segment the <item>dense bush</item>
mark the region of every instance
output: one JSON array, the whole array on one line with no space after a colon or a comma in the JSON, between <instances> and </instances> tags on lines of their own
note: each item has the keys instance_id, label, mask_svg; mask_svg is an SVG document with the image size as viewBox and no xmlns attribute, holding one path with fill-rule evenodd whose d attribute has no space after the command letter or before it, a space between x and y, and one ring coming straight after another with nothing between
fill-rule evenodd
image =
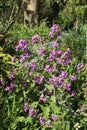
<instances>
[{"instance_id":1,"label":"dense bush","mask_svg":"<svg viewBox=\"0 0 87 130\"><path fill-rule=\"evenodd\" d=\"M86 120L87 114L87 105L86 101L87 101L85 90L86 90L86 73L87 71L86 66L81 59L81 63L77 58L72 56L72 49L63 46L61 29L58 25L54 24L51 28L49 35L47 29L47 37L44 29L45 38L41 37L44 36L42 32L38 34L37 30L34 36L27 40L21 37L23 39L17 39L20 41L16 44L15 49L15 54L12 58L12 62L16 63L11 69L11 71L8 76L9 78L9 82L5 79L1 80L1 85L0 90L2 94L0 95L0 99L2 102L1 108L2 114L1 116L2 120L0 123L1 130L7 129L10 130L21 130L19 129L26 130L50 130L48 129L57 130L67 130L82 129L87 130L87 118ZM45 42L46 36L47 38ZM31 37L30 33L29 34Z\"/></svg>"}]
</instances>

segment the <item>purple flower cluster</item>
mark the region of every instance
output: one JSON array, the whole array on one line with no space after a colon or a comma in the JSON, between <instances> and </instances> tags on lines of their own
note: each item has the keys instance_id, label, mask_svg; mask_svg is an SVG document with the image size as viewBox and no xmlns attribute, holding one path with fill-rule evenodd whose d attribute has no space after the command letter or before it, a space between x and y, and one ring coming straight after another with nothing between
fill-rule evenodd
<instances>
[{"instance_id":1,"label":"purple flower cluster","mask_svg":"<svg viewBox=\"0 0 87 130\"><path fill-rule=\"evenodd\" d=\"M5 89L6 91L10 91L14 89L15 87L14 83L12 81L9 86L6 88Z\"/></svg>"},{"instance_id":2,"label":"purple flower cluster","mask_svg":"<svg viewBox=\"0 0 87 130\"><path fill-rule=\"evenodd\" d=\"M11 80L13 80L15 75L14 76L14 72L11 72L9 77L10 77Z\"/></svg>"},{"instance_id":3,"label":"purple flower cluster","mask_svg":"<svg viewBox=\"0 0 87 130\"><path fill-rule=\"evenodd\" d=\"M20 56L20 62L22 62L26 59L30 58L30 52L28 50L27 52L24 56L23 54L21 55Z\"/></svg>"},{"instance_id":4,"label":"purple flower cluster","mask_svg":"<svg viewBox=\"0 0 87 130\"><path fill-rule=\"evenodd\" d=\"M30 67L32 71L36 70L37 66L37 65L36 61L31 61L29 64Z\"/></svg>"},{"instance_id":5,"label":"purple flower cluster","mask_svg":"<svg viewBox=\"0 0 87 130\"><path fill-rule=\"evenodd\" d=\"M61 75L60 73L61 77L63 77L63 79L68 77L68 72L66 71L61 71Z\"/></svg>"},{"instance_id":6,"label":"purple flower cluster","mask_svg":"<svg viewBox=\"0 0 87 130\"><path fill-rule=\"evenodd\" d=\"M32 39L32 43L37 43L39 40L43 45L44 41L44 39L39 35L37 34L33 36Z\"/></svg>"},{"instance_id":7,"label":"purple flower cluster","mask_svg":"<svg viewBox=\"0 0 87 130\"><path fill-rule=\"evenodd\" d=\"M71 83L67 81L65 82L63 82L63 86L65 87L67 91L70 91L71 89Z\"/></svg>"},{"instance_id":8,"label":"purple flower cluster","mask_svg":"<svg viewBox=\"0 0 87 130\"><path fill-rule=\"evenodd\" d=\"M44 80L45 77L44 76L39 74L39 75L36 76L36 81L35 79L36 83L41 84Z\"/></svg>"},{"instance_id":9,"label":"purple flower cluster","mask_svg":"<svg viewBox=\"0 0 87 130\"><path fill-rule=\"evenodd\" d=\"M84 66L82 63L78 63L76 67L77 67L77 70L79 70L85 67Z\"/></svg>"},{"instance_id":10,"label":"purple flower cluster","mask_svg":"<svg viewBox=\"0 0 87 130\"><path fill-rule=\"evenodd\" d=\"M46 125L47 124L49 128L52 128L51 121L49 120L44 119L44 116L40 116L39 121L41 125Z\"/></svg>"},{"instance_id":11,"label":"purple flower cluster","mask_svg":"<svg viewBox=\"0 0 87 130\"><path fill-rule=\"evenodd\" d=\"M49 81L55 85L53 86L56 86L57 88L58 84L58 77L53 75L49 80L51 80Z\"/></svg>"},{"instance_id":12,"label":"purple flower cluster","mask_svg":"<svg viewBox=\"0 0 87 130\"><path fill-rule=\"evenodd\" d=\"M33 108L34 107L30 107L29 108L28 103L24 103L23 110L24 108L24 112L29 112L29 115L33 117L36 117L38 114L38 110Z\"/></svg>"},{"instance_id":13,"label":"purple flower cluster","mask_svg":"<svg viewBox=\"0 0 87 130\"><path fill-rule=\"evenodd\" d=\"M48 61L53 61L55 58L57 60L59 64L61 64L65 62L65 60L62 55L63 52L61 50L57 50L53 49L49 54Z\"/></svg>"},{"instance_id":14,"label":"purple flower cluster","mask_svg":"<svg viewBox=\"0 0 87 130\"><path fill-rule=\"evenodd\" d=\"M41 93L40 100L41 101L45 102L46 101L46 97L42 94Z\"/></svg>"},{"instance_id":15,"label":"purple flower cluster","mask_svg":"<svg viewBox=\"0 0 87 130\"><path fill-rule=\"evenodd\" d=\"M43 48L39 48L36 52L38 53L36 54L42 55L46 52L45 51Z\"/></svg>"},{"instance_id":16,"label":"purple flower cluster","mask_svg":"<svg viewBox=\"0 0 87 130\"><path fill-rule=\"evenodd\" d=\"M56 24L55 24L51 27L51 31L54 32L58 32L59 30L59 26Z\"/></svg>"},{"instance_id":17,"label":"purple flower cluster","mask_svg":"<svg viewBox=\"0 0 87 130\"><path fill-rule=\"evenodd\" d=\"M53 38L54 36L54 32L50 31L52 32L49 32L49 37Z\"/></svg>"},{"instance_id":18,"label":"purple flower cluster","mask_svg":"<svg viewBox=\"0 0 87 130\"><path fill-rule=\"evenodd\" d=\"M77 94L76 90L72 90L71 93L71 94L73 97L77 95Z\"/></svg>"},{"instance_id":19,"label":"purple flower cluster","mask_svg":"<svg viewBox=\"0 0 87 130\"><path fill-rule=\"evenodd\" d=\"M58 35L59 30L59 26L56 24L55 24L51 27L51 31L49 33L49 37L52 37L53 38L56 32Z\"/></svg>"},{"instance_id":20,"label":"purple flower cluster","mask_svg":"<svg viewBox=\"0 0 87 130\"><path fill-rule=\"evenodd\" d=\"M49 60L52 61L56 56L57 58L57 50L52 50L50 53Z\"/></svg>"},{"instance_id":21,"label":"purple flower cluster","mask_svg":"<svg viewBox=\"0 0 87 130\"><path fill-rule=\"evenodd\" d=\"M16 47L16 51L19 51L17 50L21 49L25 50L27 48L28 44L28 43L25 39L21 39Z\"/></svg>"},{"instance_id":22,"label":"purple flower cluster","mask_svg":"<svg viewBox=\"0 0 87 130\"><path fill-rule=\"evenodd\" d=\"M53 66L47 65L46 64L45 70L48 72L50 72L54 70L56 68L52 65Z\"/></svg>"},{"instance_id":23,"label":"purple flower cluster","mask_svg":"<svg viewBox=\"0 0 87 130\"><path fill-rule=\"evenodd\" d=\"M63 63L64 65L68 65L71 61L70 56L70 51L71 53L70 49L68 49L63 53L62 57L63 55Z\"/></svg>"},{"instance_id":24,"label":"purple flower cluster","mask_svg":"<svg viewBox=\"0 0 87 130\"><path fill-rule=\"evenodd\" d=\"M22 108L24 108L24 112L28 112L28 108L29 110L28 105L27 103L24 103L24 107Z\"/></svg>"},{"instance_id":25,"label":"purple flower cluster","mask_svg":"<svg viewBox=\"0 0 87 130\"><path fill-rule=\"evenodd\" d=\"M38 113L38 110L33 108L34 107L30 107L29 110L29 115L33 117L36 117Z\"/></svg>"}]
</instances>

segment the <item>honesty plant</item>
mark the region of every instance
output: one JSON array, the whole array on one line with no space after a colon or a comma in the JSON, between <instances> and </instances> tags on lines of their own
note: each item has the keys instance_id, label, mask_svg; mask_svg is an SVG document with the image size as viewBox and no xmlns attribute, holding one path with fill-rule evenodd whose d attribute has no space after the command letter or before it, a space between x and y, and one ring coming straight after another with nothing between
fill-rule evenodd
<instances>
[{"instance_id":1,"label":"honesty plant","mask_svg":"<svg viewBox=\"0 0 87 130\"><path fill-rule=\"evenodd\" d=\"M15 109L17 109L16 113L17 117L18 115L22 115L24 120L22 121L26 124L25 125L24 127L21 125L21 129L24 128L32 130L34 129L37 130L42 130L49 129L56 130L60 128L63 129L66 127L66 124L74 125L78 122L82 124L80 120L82 117L82 113L79 112L82 111L84 115L86 109L83 102L84 101L85 101L83 93L85 85L84 86L85 80L84 76L85 77L83 73L85 68L85 64L84 66L83 63L77 63L76 59L71 57L71 51L68 47L66 51L64 48L62 50L62 42L55 41L55 37L60 33L60 27L56 24L52 26L49 36L51 36L53 41L52 45L48 46L44 41L45 41L42 37L37 34L36 35L32 37L32 43L28 42L27 40L21 39L16 47L16 51L18 52L17 56L14 56L12 59L15 63L16 68L13 68L12 72L9 74L10 82L9 86L3 85L3 82L1 81L4 91L7 91L9 97L9 91L11 95L15 95ZM18 124L15 125L18 127Z\"/></svg>"}]
</instances>

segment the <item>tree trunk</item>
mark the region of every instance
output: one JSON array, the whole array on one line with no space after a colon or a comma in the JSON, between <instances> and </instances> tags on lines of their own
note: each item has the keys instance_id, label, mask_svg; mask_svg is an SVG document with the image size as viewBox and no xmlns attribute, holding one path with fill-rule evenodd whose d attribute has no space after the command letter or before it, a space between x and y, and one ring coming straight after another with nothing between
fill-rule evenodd
<instances>
[{"instance_id":1,"label":"tree trunk","mask_svg":"<svg viewBox=\"0 0 87 130\"><path fill-rule=\"evenodd\" d=\"M24 16L24 25L29 24L31 26L34 24L39 24L40 20L41 11L43 10L43 6L45 2L45 0L23 0L23 4Z\"/></svg>"}]
</instances>

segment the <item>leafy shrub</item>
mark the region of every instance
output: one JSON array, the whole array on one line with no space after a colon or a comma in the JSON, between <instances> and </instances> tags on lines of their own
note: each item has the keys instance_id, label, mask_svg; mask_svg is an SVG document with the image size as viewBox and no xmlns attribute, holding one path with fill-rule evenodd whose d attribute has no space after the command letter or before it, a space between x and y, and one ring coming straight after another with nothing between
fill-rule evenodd
<instances>
[{"instance_id":1,"label":"leafy shrub","mask_svg":"<svg viewBox=\"0 0 87 130\"><path fill-rule=\"evenodd\" d=\"M8 86L5 82L3 85L1 81L1 87L3 100L4 104L3 107L3 111L5 114L5 116L1 125L0 123L1 128L6 129L18 130L22 129L27 130L34 130L32 129L39 130L51 130L49 129L56 130L68 130L72 129L73 130L77 128L81 129L83 128L85 130L87 125L86 113L87 109L86 108L87 106L84 92L86 85L86 66L82 63L78 63L77 59L72 57L70 48L63 48L62 45L61 39L59 39L63 36L58 35L58 34L62 33L60 32L60 28L57 24L53 25L49 34L50 38L49 37L49 41L52 37L52 41L47 44L42 36L38 34L34 35L29 42L25 39L21 39L15 47L17 54L17 55L11 59L15 62L16 68L13 66L12 70L9 75L10 82ZM55 40L56 35L57 37L57 41L55 41Z\"/></svg>"}]
</instances>

